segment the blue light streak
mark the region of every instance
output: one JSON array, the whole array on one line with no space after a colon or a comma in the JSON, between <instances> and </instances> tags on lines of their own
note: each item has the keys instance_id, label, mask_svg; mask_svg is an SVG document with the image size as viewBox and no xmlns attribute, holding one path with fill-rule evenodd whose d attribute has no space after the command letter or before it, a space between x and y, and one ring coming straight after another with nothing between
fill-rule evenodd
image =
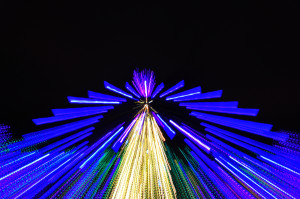
<instances>
[{"instance_id":1,"label":"blue light streak","mask_svg":"<svg viewBox=\"0 0 300 199\"><path fill-rule=\"evenodd\" d=\"M177 124L173 121L171 120L169 120L172 125L173 125L184 134L190 138L201 147L207 149L205 150L210 151L210 147L209 147L197 139L192 135L188 132L182 128Z\"/></svg>"},{"instance_id":2,"label":"blue light streak","mask_svg":"<svg viewBox=\"0 0 300 199\"><path fill-rule=\"evenodd\" d=\"M31 120L37 125L40 125L48 123L58 122L61 121L68 120L76 118L89 116L98 114L103 113L108 111L105 110L101 110L97 111L93 111L78 113L64 115L51 117L41 118ZM98 115L102 118L104 117L102 115Z\"/></svg>"},{"instance_id":3,"label":"blue light streak","mask_svg":"<svg viewBox=\"0 0 300 199\"><path fill-rule=\"evenodd\" d=\"M258 141L251 139L241 135L239 135L235 133L229 132L231 131L224 130L220 128L214 126L203 122L202 122L199 124L210 129L220 132L220 133L231 137L239 140L250 144L258 147L276 154L280 153L280 155L283 155L283 153L278 151L278 149L274 147L267 144L262 143ZM207 130L206 128L205 130Z\"/></svg>"},{"instance_id":4,"label":"blue light streak","mask_svg":"<svg viewBox=\"0 0 300 199\"><path fill-rule=\"evenodd\" d=\"M90 107L74 108L57 109L52 109L52 112L55 116L62 115L70 114L79 113L93 111L101 111L99 110L107 111L108 109L112 109L115 107L111 106L102 106L98 107Z\"/></svg>"},{"instance_id":5,"label":"blue light streak","mask_svg":"<svg viewBox=\"0 0 300 199\"><path fill-rule=\"evenodd\" d=\"M263 190L273 197L276 198L275 196L261 186L245 174L238 169L228 162L226 160L227 165L228 164L241 174L256 185Z\"/></svg>"},{"instance_id":6,"label":"blue light streak","mask_svg":"<svg viewBox=\"0 0 300 199\"><path fill-rule=\"evenodd\" d=\"M236 159L231 156L228 157L230 158L236 162L237 163L244 167L253 173L258 176L262 179L269 183L270 184L283 192L293 198L296 198L294 197L279 187L277 186L273 183L267 179L265 178L261 175L256 172L252 169L248 167L245 163L240 163L242 162L237 161L237 159Z\"/></svg>"},{"instance_id":7,"label":"blue light streak","mask_svg":"<svg viewBox=\"0 0 300 199\"><path fill-rule=\"evenodd\" d=\"M231 101L229 102L191 102L179 103L179 106L197 107L212 107L229 108L237 108L238 104L238 102L236 101Z\"/></svg>"},{"instance_id":8,"label":"blue light streak","mask_svg":"<svg viewBox=\"0 0 300 199\"><path fill-rule=\"evenodd\" d=\"M240 125L245 126L252 128L255 128L267 131L270 131L272 129L273 125L264 123L255 122L246 120L238 119L222 116L217 116L215 115L198 112L191 112L194 113L197 117L201 116L209 118L211 118L217 121L218 120L231 123Z\"/></svg>"},{"instance_id":9,"label":"blue light streak","mask_svg":"<svg viewBox=\"0 0 300 199\"><path fill-rule=\"evenodd\" d=\"M87 98L73 97L69 96L68 99L69 102L72 103L87 104L119 104L122 102L116 101L105 101L94 99Z\"/></svg>"},{"instance_id":10,"label":"blue light streak","mask_svg":"<svg viewBox=\"0 0 300 199\"><path fill-rule=\"evenodd\" d=\"M161 194L172 192L170 196L178 196L184 198L194 197L229 198L269 198L273 197L284 198L300 198L299 190L300 184L300 163L298 151L300 137L295 132L279 131L273 132L271 124L256 122L240 119L238 115L249 116L256 116L259 110L253 109L238 108L238 101L220 101L209 102L204 99L218 98L222 96L222 90L202 93L200 86L182 91L176 90L184 86L184 81L180 82L163 92L163 82L154 89L156 83L154 73L148 69L141 72L135 70L133 77L132 85L126 82L124 91L104 81L105 88L123 96L119 97L88 91L88 98L82 97L68 97L69 102L84 106L79 108L72 108L52 109L54 116L32 119L36 125L48 124L47 129L39 130L26 134L19 138L7 137L0 123L0 195L4 198L55 198L59 197L70 198L110 197L116 181L123 191L122 184L126 177L118 178L125 168L127 176L136 166L136 159L130 163L123 156L129 149L131 158L139 157L142 164L147 167L143 162L152 156L157 159L157 154L165 160L159 163L159 169L166 169L166 177L170 179L170 183L164 183L162 179L158 179L157 187L162 188L167 185ZM95 128L91 126L97 123L104 116L98 115L113 109L114 105L126 102L130 98L137 106L138 110L133 120L128 116L126 121L116 126L108 133L102 136L90 145L87 139ZM188 109L195 110L189 114L201 120L200 126L189 126L195 120L189 117L180 122L181 113L173 109L174 103L167 105L171 100ZM159 134L154 146L146 140L152 131L158 128L171 139L166 139L165 135ZM171 115L166 115L165 122L157 112L170 108L169 114L175 113L178 123L168 119ZM142 153L133 150L130 140L137 138L138 150L143 149ZM170 141L176 136L177 130L184 135L177 138L175 145L168 146ZM162 98L158 100L152 99L159 94L168 102L162 102ZM145 179L148 187L146 191L152 191L152 184ZM148 163L148 168L152 169L156 161ZM228 117L224 114L234 114L236 118ZM137 191L138 187L133 187L130 180L129 185ZM156 145L162 153L156 153ZM258 140L257 135L266 137ZM124 169L119 170L119 163ZM125 128L122 126L130 120ZM65 122L56 126L57 122ZM192 100L205 100L204 102Z\"/></svg>"},{"instance_id":11,"label":"blue light streak","mask_svg":"<svg viewBox=\"0 0 300 199\"><path fill-rule=\"evenodd\" d=\"M158 115L160 114L156 114L157 116L164 125L175 135L176 134L175 131L173 131L171 127Z\"/></svg>"},{"instance_id":12,"label":"blue light streak","mask_svg":"<svg viewBox=\"0 0 300 199\"><path fill-rule=\"evenodd\" d=\"M134 89L127 81L125 85L125 86L128 91L129 91L138 98L142 98L141 97Z\"/></svg>"},{"instance_id":13,"label":"blue light streak","mask_svg":"<svg viewBox=\"0 0 300 199\"><path fill-rule=\"evenodd\" d=\"M240 180L253 190L261 196L261 197L265 198L267 197L265 197L259 192L250 185L248 185L250 184L244 181L246 180L244 180L233 171L229 168L217 158L214 159L217 161L228 170L233 174Z\"/></svg>"},{"instance_id":14,"label":"blue light streak","mask_svg":"<svg viewBox=\"0 0 300 199\"><path fill-rule=\"evenodd\" d=\"M181 81L166 91L161 94L160 97L161 98L179 89L183 87L184 85L184 80Z\"/></svg>"},{"instance_id":15,"label":"blue light streak","mask_svg":"<svg viewBox=\"0 0 300 199\"><path fill-rule=\"evenodd\" d=\"M234 114L241 115L256 116L258 113L259 109L253 109L235 108L231 108L213 107L189 107L188 105L187 109L190 109L202 111L214 112L223 113Z\"/></svg>"},{"instance_id":16,"label":"blue light streak","mask_svg":"<svg viewBox=\"0 0 300 199\"><path fill-rule=\"evenodd\" d=\"M165 99L167 100L171 100L185 97L190 96L197 95L195 94L200 94L201 92L201 87L199 86L194 88L193 88L186 91L181 92L170 96Z\"/></svg>"},{"instance_id":17,"label":"blue light streak","mask_svg":"<svg viewBox=\"0 0 300 199\"><path fill-rule=\"evenodd\" d=\"M51 150L56 147L67 142L69 142L75 138L76 138L91 131L95 129L94 127L89 127L91 128L88 128L73 135L67 137L59 141L53 143L40 149L39 151L42 153L46 152L47 151Z\"/></svg>"},{"instance_id":18,"label":"blue light streak","mask_svg":"<svg viewBox=\"0 0 300 199\"><path fill-rule=\"evenodd\" d=\"M57 170L68 162L72 159L72 157L70 158L62 164L50 172L35 183L25 190L16 196L15 198L18 198L26 192L32 188L46 178Z\"/></svg>"},{"instance_id":19,"label":"blue light streak","mask_svg":"<svg viewBox=\"0 0 300 199\"><path fill-rule=\"evenodd\" d=\"M120 89L105 81L104 82L105 89L106 88L110 90L120 94L127 97L132 98L134 97L124 91Z\"/></svg>"},{"instance_id":20,"label":"blue light streak","mask_svg":"<svg viewBox=\"0 0 300 199\"><path fill-rule=\"evenodd\" d=\"M154 99L152 98L156 98L155 97L164 87L164 83L162 83L158 85L152 94L151 98Z\"/></svg>"},{"instance_id":21,"label":"blue light streak","mask_svg":"<svg viewBox=\"0 0 300 199\"><path fill-rule=\"evenodd\" d=\"M114 96L109 95L96 92L90 91L88 91L88 94L89 98L94 98L106 100L111 101L120 101L125 102L128 101L124 98L122 98Z\"/></svg>"},{"instance_id":22,"label":"blue light streak","mask_svg":"<svg viewBox=\"0 0 300 199\"><path fill-rule=\"evenodd\" d=\"M117 134L118 136L118 133L123 129L123 125L120 129L119 127L119 130L115 133L97 150L80 166L80 170L81 169L85 166L87 162L91 160L97 153L105 147L107 147L106 145L112 141Z\"/></svg>"},{"instance_id":23,"label":"blue light streak","mask_svg":"<svg viewBox=\"0 0 300 199\"><path fill-rule=\"evenodd\" d=\"M157 120L161 122L162 123L159 123L163 128L167 134L170 138L171 140L175 137L176 133L161 117L157 114L153 113L154 117L155 115L155 118L159 119ZM163 125L160 124L163 123Z\"/></svg>"},{"instance_id":24,"label":"blue light streak","mask_svg":"<svg viewBox=\"0 0 300 199\"><path fill-rule=\"evenodd\" d=\"M50 128L39 131L37 131L29 133L23 135L24 139L28 142L28 140L34 140L39 139L44 140L49 139L56 136L61 135L65 133L73 131L92 124L99 122L98 119L102 117L96 116L91 118L69 123L55 127Z\"/></svg>"},{"instance_id":25,"label":"blue light streak","mask_svg":"<svg viewBox=\"0 0 300 199\"><path fill-rule=\"evenodd\" d=\"M47 154L43 156L42 157L37 159L38 160L35 160L32 162L14 171L0 178L0 182L1 181L6 178L24 169L43 159L50 155L51 154Z\"/></svg>"},{"instance_id":26,"label":"blue light streak","mask_svg":"<svg viewBox=\"0 0 300 199\"><path fill-rule=\"evenodd\" d=\"M222 90L219 90L215 91L204 93L197 94L190 96L183 97L178 99L174 99L174 102L187 101L198 100L207 99L216 98L220 98L222 95L223 90L222 92Z\"/></svg>"},{"instance_id":27,"label":"blue light streak","mask_svg":"<svg viewBox=\"0 0 300 199\"><path fill-rule=\"evenodd\" d=\"M277 165L290 171L298 175L300 175L300 173L297 172L289 168L278 163L274 161L269 159L270 158L263 157L265 156L260 155L260 157L264 159Z\"/></svg>"}]
</instances>

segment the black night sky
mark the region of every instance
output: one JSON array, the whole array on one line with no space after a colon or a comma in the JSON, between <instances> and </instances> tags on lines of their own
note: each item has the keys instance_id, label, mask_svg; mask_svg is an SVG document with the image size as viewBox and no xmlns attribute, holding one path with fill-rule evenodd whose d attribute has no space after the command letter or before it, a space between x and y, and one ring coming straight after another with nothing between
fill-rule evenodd
<instances>
[{"instance_id":1,"label":"black night sky","mask_svg":"<svg viewBox=\"0 0 300 199\"><path fill-rule=\"evenodd\" d=\"M155 72L158 83L164 82L167 88L184 79L186 83L186 89L201 85L203 92L223 89L224 101L238 100L241 108L259 108L260 112L255 121L275 124L275 127L299 132L299 106L300 96L299 91L300 79L296 67L299 67L298 55L295 49L296 31L298 24L296 17L297 7L288 1L265 3L261 1L255 2L201 1L196 5L186 3L161 5L147 4L130 5L114 2L110 5L105 5L100 1L93 2L87 1L54 2L38 1L15 2L9 1L1 4L1 79L1 100L0 123L10 124L14 131L21 134L39 129L30 121L34 118L51 116L50 109L73 107L67 104L67 96L86 97L88 90L110 94L111 92L104 89L103 80L107 81L123 89L126 81L131 81L133 68L151 68Z\"/></svg>"}]
</instances>

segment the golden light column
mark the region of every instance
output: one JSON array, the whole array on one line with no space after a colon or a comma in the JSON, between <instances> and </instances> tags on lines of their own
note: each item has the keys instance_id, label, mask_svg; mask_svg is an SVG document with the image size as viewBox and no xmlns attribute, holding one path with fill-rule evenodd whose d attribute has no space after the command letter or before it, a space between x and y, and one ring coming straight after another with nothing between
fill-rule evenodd
<instances>
[{"instance_id":1,"label":"golden light column","mask_svg":"<svg viewBox=\"0 0 300 199\"><path fill-rule=\"evenodd\" d=\"M127 140L121 149L119 156L122 157L110 198L126 198L130 199L135 198L176 198L176 191L171 178L170 167L165 152L164 142L165 140L155 119L152 114L147 101L141 110L140 110L138 119L128 136Z\"/></svg>"}]
</instances>

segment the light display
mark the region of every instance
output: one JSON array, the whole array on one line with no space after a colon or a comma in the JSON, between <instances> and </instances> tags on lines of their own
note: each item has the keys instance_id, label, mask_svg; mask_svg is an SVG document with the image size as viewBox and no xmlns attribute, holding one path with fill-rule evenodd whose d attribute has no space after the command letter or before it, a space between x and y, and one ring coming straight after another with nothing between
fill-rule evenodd
<instances>
[{"instance_id":1,"label":"light display","mask_svg":"<svg viewBox=\"0 0 300 199\"><path fill-rule=\"evenodd\" d=\"M11 138L10 127L8 125L0 124L0 144L6 141Z\"/></svg>"},{"instance_id":2,"label":"light display","mask_svg":"<svg viewBox=\"0 0 300 199\"><path fill-rule=\"evenodd\" d=\"M184 84L183 80L167 89L163 83L156 85L154 73L149 70L134 70L132 84L125 82L125 88L128 92L105 81L104 87L119 96L88 91L88 97L68 97L68 101L78 107L56 109L52 109L53 116L32 120L37 126L46 125L44 129L24 134L20 139L12 138L7 132L8 127L0 124L0 192L1 198L158 198L300 198L300 140L298 134L284 131L272 131L273 125L254 121L248 118L257 116L259 109L238 108L238 101L221 101L222 90L212 91L203 93L200 86L182 91ZM134 117L128 116L126 120L111 128L106 134L95 141L88 138L101 127L101 120L107 112L116 112L119 106L127 103L135 104ZM160 104L178 105L178 114L174 115L170 112L160 110Z\"/></svg>"}]
</instances>

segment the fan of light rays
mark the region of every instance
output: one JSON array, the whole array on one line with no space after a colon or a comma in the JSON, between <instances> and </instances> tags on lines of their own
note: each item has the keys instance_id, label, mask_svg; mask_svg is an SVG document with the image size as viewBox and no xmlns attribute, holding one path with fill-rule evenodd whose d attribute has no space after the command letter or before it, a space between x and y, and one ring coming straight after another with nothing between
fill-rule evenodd
<instances>
[{"instance_id":1,"label":"fan of light rays","mask_svg":"<svg viewBox=\"0 0 300 199\"><path fill-rule=\"evenodd\" d=\"M32 120L38 126L43 125L45 129L23 134L21 138L14 138L7 134L5 125L0 126L0 198L141 198L300 198L300 143L299 134L285 131L273 131L273 125L260 122L253 119L258 113L258 109L240 108L237 101L221 101L222 90L203 92L200 86L183 90L184 80L166 89L164 83L157 84L152 70L134 70L132 83L125 82L125 90L104 81L104 87L111 93L105 94L88 90L87 97L69 96L67 99L74 107L52 109L53 116L35 119ZM118 105L129 102L135 102L134 117L128 116L126 120L111 129L97 140L89 140L90 136L101 128L101 120L107 111L118 113ZM161 101L187 108L179 114L183 117L175 117L168 112L161 112L159 105ZM197 124L194 119L187 123L186 119L194 117L200 120ZM156 100L155 107L151 105ZM100 121L96 128L93 126Z\"/></svg>"}]
</instances>

